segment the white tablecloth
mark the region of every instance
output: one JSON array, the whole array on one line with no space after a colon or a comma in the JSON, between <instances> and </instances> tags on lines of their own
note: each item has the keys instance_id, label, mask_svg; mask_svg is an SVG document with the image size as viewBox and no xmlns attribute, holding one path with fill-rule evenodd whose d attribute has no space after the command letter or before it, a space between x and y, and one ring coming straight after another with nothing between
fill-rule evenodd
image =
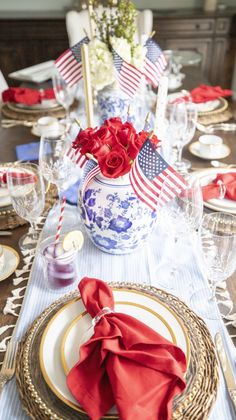
<instances>
[{"instance_id":1,"label":"white tablecloth","mask_svg":"<svg viewBox=\"0 0 236 420\"><path fill-rule=\"evenodd\" d=\"M148 243L141 250L129 255L121 256L114 256L99 251L86 237L84 246L78 257L79 277L87 276L100 278L106 281L121 281L145 283L150 283L154 286L159 286L158 279L158 272L161 262L165 256L166 243L167 237L156 230L153 234ZM49 292L44 283L41 258L37 254L31 273L30 282L24 302L16 333L16 337L20 340L28 328L37 316L47 307L60 296L59 293ZM206 285L206 281L198 268L190 247L186 244L185 249L182 249L180 253L185 258L180 262L185 268L182 278L174 292L177 295L188 303L193 288L197 289ZM28 418L22 410L15 381L13 378L4 388L0 403L0 419L5 420L22 420ZM220 383L217 400L213 408L210 418L212 420L226 420L235 419L235 414L231 403L227 393L224 381L220 371ZM208 321L208 325L213 337L217 331L221 332L229 349L232 363L235 370L235 364L236 356L234 348L221 321ZM62 230L67 231L78 227L79 222L77 208L68 206L67 205L65 215L65 222ZM43 237L48 236L56 231L56 219L55 215L51 214L48 218L43 231ZM71 290L75 289L72 285Z\"/></svg>"}]
</instances>

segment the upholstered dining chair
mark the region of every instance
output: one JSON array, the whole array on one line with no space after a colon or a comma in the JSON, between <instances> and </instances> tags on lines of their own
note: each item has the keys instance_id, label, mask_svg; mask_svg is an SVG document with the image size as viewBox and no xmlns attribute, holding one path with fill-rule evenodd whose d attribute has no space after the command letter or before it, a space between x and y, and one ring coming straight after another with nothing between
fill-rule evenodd
<instances>
[{"instance_id":1,"label":"upholstered dining chair","mask_svg":"<svg viewBox=\"0 0 236 420\"><path fill-rule=\"evenodd\" d=\"M74 45L82 39L85 35L85 30L90 38L90 26L88 10L83 10L79 12L75 11L71 11L67 12L66 17L66 25L69 41L70 46ZM151 10L145 9L146 10L139 11L137 17L137 35L138 39L137 40L141 41L141 35L149 35L152 33L153 23L153 14ZM99 13L99 7L98 9L98 15ZM101 11L102 13L102 6Z\"/></svg>"},{"instance_id":2,"label":"upholstered dining chair","mask_svg":"<svg viewBox=\"0 0 236 420\"><path fill-rule=\"evenodd\" d=\"M0 104L2 101L2 92L8 88L8 85L0 69Z\"/></svg>"}]
</instances>

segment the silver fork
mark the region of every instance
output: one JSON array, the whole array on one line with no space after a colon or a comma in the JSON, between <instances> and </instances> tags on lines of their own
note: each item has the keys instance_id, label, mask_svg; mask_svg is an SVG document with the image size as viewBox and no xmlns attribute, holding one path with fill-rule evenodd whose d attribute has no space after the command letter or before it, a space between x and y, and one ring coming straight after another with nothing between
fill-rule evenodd
<instances>
[{"instance_id":1,"label":"silver fork","mask_svg":"<svg viewBox=\"0 0 236 420\"><path fill-rule=\"evenodd\" d=\"M198 130L208 134L213 133L213 132L218 130L223 131L235 131L236 129L236 124L232 123L223 123L211 124L207 126L204 125L199 123L200 122L195 121L196 127Z\"/></svg>"},{"instance_id":2,"label":"silver fork","mask_svg":"<svg viewBox=\"0 0 236 420\"><path fill-rule=\"evenodd\" d=\"M8 344L7 347L6 353L3 362L2 367L0 373L0 397L2 392L3 388L7 381L9 381L14 376L16 365L16 359L18 347L18 342L13 339L11 339Z\"/></svg>"}]
</instances>

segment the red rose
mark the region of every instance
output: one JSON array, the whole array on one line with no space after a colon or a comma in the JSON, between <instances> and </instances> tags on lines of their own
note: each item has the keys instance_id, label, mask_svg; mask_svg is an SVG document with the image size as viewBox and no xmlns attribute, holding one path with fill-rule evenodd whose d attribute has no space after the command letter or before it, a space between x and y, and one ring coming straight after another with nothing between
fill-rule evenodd
<instances>
[{"instance_id":1,"label":"red rose","mask_svg":"<svg viewBox=\"0 0 236 420\"><path fill-rule=\"evenodd\" d=\"M81 154L84 154L89 153L95 156L96 158L96 153L100 148L102 144L99 140L100 139L95 139L91 136L90 140L89 138L88 140L80 150Z\"/></svg>"},{"instance_id":2,"label":"red rose","mask_svg":"<svg viewBox=\"0 0 236 420\"><path fill-rule=\"evenodd\" d=\"M2 96L3 102L14 102L14 88L10 88L2 92Z\"/></svg>"},{"instance_id":3,"label":"red rose","mask_svg":"<svg viewBox=\"0 0 236 420\"><path fill-rule=\"evenodd\" d=\"M93 138L101 142L101 147L96 151L95 156L97 159L102 156L109 153L113 148L117 146L118 142L116 136L114 132L112 133L108 127L104 126L101 127L101 128L96 131L93 135Z\"/></svg>"},{"instance_id":4,"label":"red rose","mask_svg":"<svg viewBox=\"0 0 236 420\"><path fill-rule=\"evenodd\" d=\"M136 135L136 131L131 123L127 122L122 125L122 127L118 130L117 135L119 141L123 146L127 148L129 144L129 143L133 142L134 138Z\"/></svg>"},{"instance_id":5,"label":"red rose","mask_svg":"<svg viewBox=\"0 0 236 420\"><path fill-rule=\"evenodd\" d=\"M72 144L72 147L76 149L79 148L83 147L90 139L92 134L96 129L90 128L88 128L84 130L80 130L76 138Z\"/></svg>"},{"instance_id":6,"label":"red rose","mask_svg":"<svg viewBox=\"0 0 236 420\"><path fill-rule=\"evenodd\" d=\"M122 147L118 145L115 147L107 154L98 158L98 162L102 173L105 176L109 178L116 178L125 174L129 172L131 166L129 157L128 156L126 150Z\"/></svg>"},{"instance_id":7,"label":"red rose","mask_svg":"<svg viewBox=\"0 0 236 420\"><path fill-rule=\"evenodd\" d=\"M111 130L109 131L114 132L116 133L118 129L122 127L122 122L121 118L117 117L112 117L114 118L111 118L107 120L105 120L104 125L110 128Z\"/></svg>"}]
</instances>

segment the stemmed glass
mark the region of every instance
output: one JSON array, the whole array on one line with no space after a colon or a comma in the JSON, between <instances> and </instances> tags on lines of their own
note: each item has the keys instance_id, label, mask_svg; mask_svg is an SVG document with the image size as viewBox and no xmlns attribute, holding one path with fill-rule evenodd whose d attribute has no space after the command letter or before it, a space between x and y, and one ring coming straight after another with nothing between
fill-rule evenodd
<instances>
[{"instance_id":1,"label":"stemmed glass","mask_svg":"<svg viewBox=\"0 0 236 420\"><path fill-rule=\"evenodd\" d=\"M57 99L58 103L62 105L64 107L66 116L66 126L68 130L70 124L69 123L70 107L74 101L75 87L70 87L65 81L62 77L59 72L55 72L52 77L53 87L56 99Z\"/></svg>"},{"instance_id":2,"label":"stemmed glass","mask_svg":"<svg viewBox=\"0 0 236 420\"><path fill-rule=\"evenodd\" d=\"M185 180L186 184L185 188L179 191L176 196L173 192L174 186L172 177L168 175L163 183L159 198L158 208L161 225L160 227L169 239L167 253L163 257L161 263L157 269L158 271L159 285L168 290L172 290L178 287L180 277L183 273L184 268L182 263L185 256L184 245L189 243L190 240L193 241L195 231L198 229L201 223L203 212L203 203L201 187L198 180L189 178Z\"/></svg>"},{"instance_id":3,"label":"stemmed glass","mask_svg":"<svg viewBox=\"0 0 236 420\"><path fill-rule=\"evenodd\" d=\"M174 164L175 168L180 172L185 173L191 167L191 163L187 160L182 158L183 147L191 141L194 135L196 128L197 113L197 109L195 104L191 102L184 103L183 101L179 103L171 104L168 106L170 130L173 139L172 144L177 150L177 158Z\"/></svg>"},{"instance_id":4,"label":"stemmed glass","mask_svg":"<svg viewBox=\"0 0 236 420\"><path fill-rule=\"evenodd\" d=\"M39 165L42 173L46 180L56 185L57 186L59 199L62 195L62 192L75 183L79 178L81 174L81 170L77 164L71 158L71 151L69 157L68 152L70 147L70 143L66 134L58 135L58 132L51 132L47 134L49 135L42 136L40 141L39 156Z\"/></svg>"},{"instance_id":5,"label":"stemmed glass","mask_svg":"<svg viewBox=\"0 0 236 420\"><path fill-rule=\"evenodd\" d=\"M236 268L236 216L226 213L219 212L215 213L206 214L203 219L200 231L200 236L202 255L203 268L208 279L210 287L198 290L192 295L190 301L193 308L202 316L208 319L218 319L218 315L215 304L216 304L216 289L217 285L231 276L234 272Z\"/></svg>"},{"instance_id":6,"label":"stemmed glass","mask_svg":"<svg viewBox=\"0 0 236 420\"><path fill-rule=\"evenodd\" d=\"M13 207L18 215L29 222L31 226L30 232L20 238L19 243L20 248L22 251L29 250L35 247L35 243L38 239L38 235L35 231L35 223L37 219L41 214L44 208L45 202L45 188L43 178L39 169L38 165L30 163L18 163L7 171L7 183Z\"/></svg>"}]
</instances>

